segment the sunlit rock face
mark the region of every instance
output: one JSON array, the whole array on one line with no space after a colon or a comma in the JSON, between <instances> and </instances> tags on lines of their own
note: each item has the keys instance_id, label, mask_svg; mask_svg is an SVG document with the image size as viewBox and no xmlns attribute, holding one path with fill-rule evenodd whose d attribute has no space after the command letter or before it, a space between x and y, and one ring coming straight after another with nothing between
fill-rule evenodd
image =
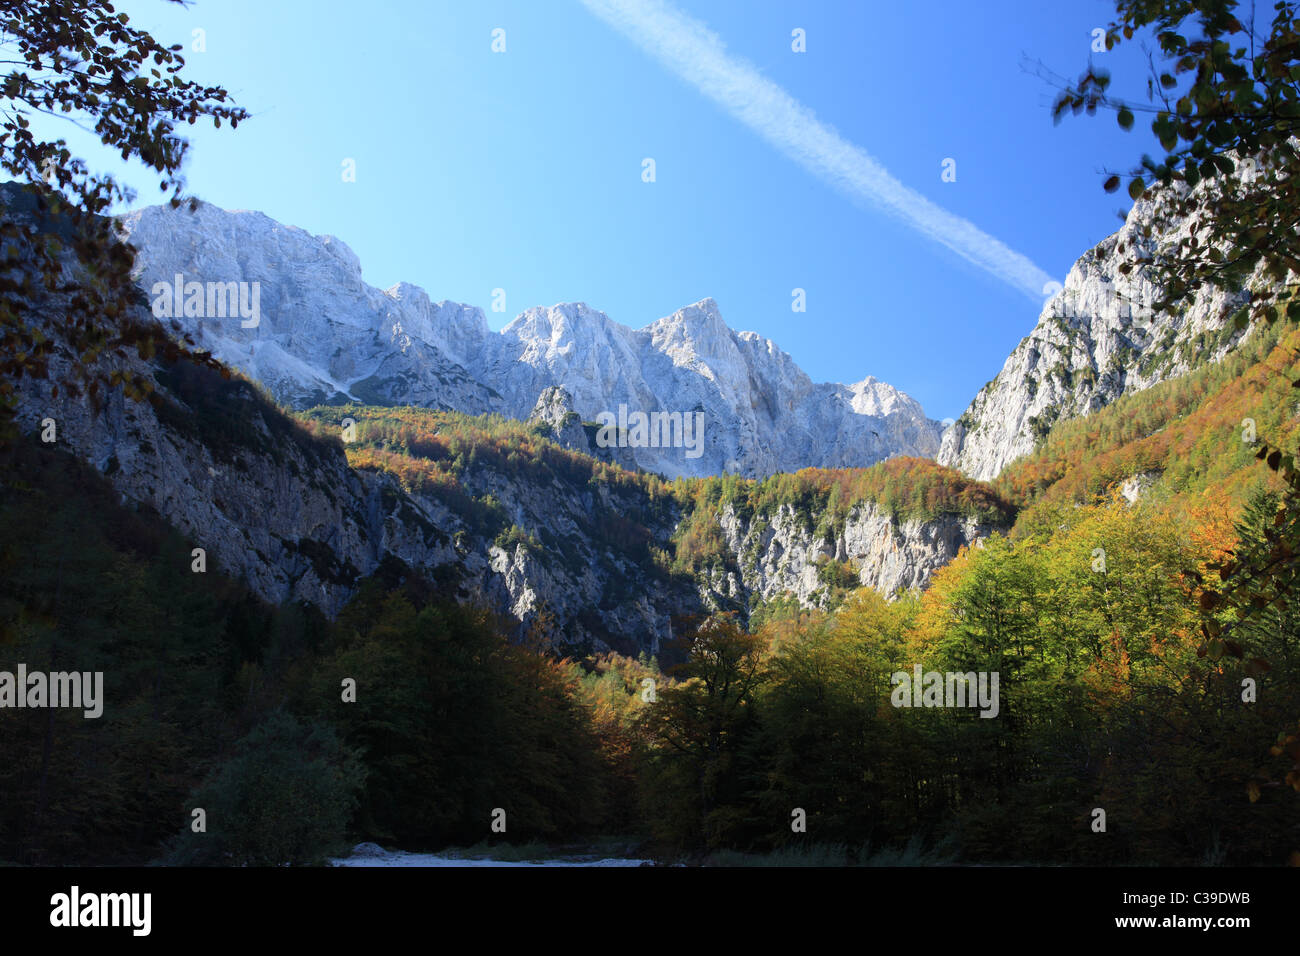
<instances>
[{"instance_id":1,"label":"sunlit rock face","mask_svg":"<svg viewBox=\"0 0 1300 956\"><path fill-rule=\"evenodd\" d=\"M1056 422L1089 414L1127 393L1140 391L1228 353L1244 334L1229 318L1248 298L1248 293L1229 295L1207 286L1195 292L1182 310L1157 314L1151 307L1161 294L1149 270L1140 268L1123 275L1119 267L1132 258L1134 249L1149 250L1161 237L1142 235L1152 218L1152 202L1140 201L1132 208L1122 228L1082 256L1071 269L1061 290L1048 299L1034 328L1008 358L1000 373L981 390L964 414L944 432L938 461L977 479L991 480L1010 462L1032 451Z\"/></svg>"},{"instance_id":2,"label":"sunlit rock face","mask_svg":"<svg viewBox=\"0 0 1300 956\"><path fill-rule=\"evenodd\" d=\"M258 284L260 317L252 328L237 317L178 315L176 321L215 356L259 381L282 403L295 408L348 401L385 405L413 405L526 419L548 388L561 387L581 420L593 423L602 412L703 414L698 448L665 441L621 444L637 467L671 476L733 473L755 477L812 466L865 466L895 455L933 457L939 452L941 429L910 396L869 376L855 385L815 384L780 347L752 332L734 332L723 320L717 303L707 298L635 330L580 302L529 308L498 332L490 331L482 309L445 301L434 303L422 289L402 282L384 291L365 284L357 256L340 240L285 226L258 212L226 211L199 202L194 208L151 207L119 218L120 231L137 247L140 282L145 291L177 282Z\"/></svg>"}]
</instances>

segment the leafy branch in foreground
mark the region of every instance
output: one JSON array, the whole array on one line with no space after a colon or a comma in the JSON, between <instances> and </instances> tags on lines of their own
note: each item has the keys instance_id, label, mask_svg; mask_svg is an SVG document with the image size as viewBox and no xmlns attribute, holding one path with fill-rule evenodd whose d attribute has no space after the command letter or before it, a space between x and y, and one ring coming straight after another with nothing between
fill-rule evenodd
<instances>
[{"instance_id":1,"label":"leafy branch in foreground","mask_svg":"<svg viewBox=\"0 0 1300 956\"><path fill-rule=\"evenodd\" d=\"M1273 323L1283 309L1290 318L1300 318L1300 302L1293 276L1300 271L1300 196L1295 179L1300 111L1300 21L1295 1L1277 2L1267 32L1256 29L1253 3L1238 16L1239 0L1116 0L1117 20L1107 28L1106 49L1153 33L1160 57L1152 56L1145 103L1113 94L1109 71L1092 66L1056 99L1052 117L1111 109L1123 130L1133 129L1138 111L1153 115L1149 126L1166 155L1159 159L1146 154L1130 174L1128 192L1131 199L1151 198L1151 213L1142 230L1144 242L1132 244L1123 272L1147 265L1164 286L1158 309L1169 310L1199 288L1207 285L1234 294L1251 287L1249 307L1234 316L1241 328L1252 318ZM1103 186L1112 193L1121 186L1121 175L1111 174Z\"/></svg>"},{"instance_id":2,"label":"leafy branch in foreground","mask_svg":"<svg viewBox=\"0 0 1300 956\"><path fill-rule=\"evenodd\" d=\"M94 133L103 144L159 173L161 192L172 192L171 204L180 205L183 181L179 174L189 145L177 128L204 118L235 126L249 114L229 104L224 88L198 84L178 76L185 63L178 44L165 48L146 32L136 29L106 0L14 0L0 6L0 60L11 69L0 78L0 169L37 186L31 193L9 191L0 207L0 423L7 426L15 405L15 382L24 376L46 378L55 344L42 328L51 317L39 315L44 297L59 295L58 334L74 358L72 374L56 385L75 398L84 389L94 398L103 384L122 385L129 398L144 398L152 386L144 376L119 370L107 375L93 370L101 357L124 359L132 348L141 359L186 357L216 367L209 355L191 350L192 340L174 338L156 322L140 322L140 297L130 276L134 253L117 240L103 214L116 202L135 198L110 175L92 174L84 161L72 155L65 139L43 139L34 132L31 119L37 114L63 118ZM79 274L69 279L67 250L75 256Z\"/></svg>"}]
</instances>

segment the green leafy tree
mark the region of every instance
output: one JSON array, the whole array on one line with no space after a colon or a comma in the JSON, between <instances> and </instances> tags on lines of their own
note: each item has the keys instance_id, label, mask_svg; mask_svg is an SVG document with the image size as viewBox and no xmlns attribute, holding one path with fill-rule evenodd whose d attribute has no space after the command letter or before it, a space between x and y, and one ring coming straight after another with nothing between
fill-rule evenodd
<instances>
[{"instance_id":1,"label":"green leafy tree","mask_svg":"<svg viewBox=\"0 0 1300 956\"><path fill-rule=\"evenodd\" d=\"M922 823L916 800L918 780L938 778L944 768L933 739L925 735L927 721L902 719L888 706L891 674L910 666L901 644L915 602L890 602L869 588L856 591L833 616L775 621L762 633L765 638L778 637L778 649L769 663L761 703L761 728L751 766L755 801L763 817L768 842L776 847L793 841L845 843L854 847L908 839ZM796 835L790 827L790 813L797 806L807 813L807 836Z\"/></svg>"},{"instance_id":2,"label":"green leafy tree","mask_svg":"<svg viewBox=\"0 0 1300 956\"><path fill-rule=\"evenodd\" d=\"M659 837L686 846L717 846L725 843L739 823L735 809L741 783L737 759L747 735L753 730L754 700L762 677L760 640L740 627L734 614L721 614L705 620L686 639L688 656L675 675L681 682L660 691L657 703L643 711L643 726L656 745L650 769L653 785L647 793L648 810L655 818Z\"/></svg>"},{"instance_id":3,"label":"green leafy tree","mask_svg":"<svg viewBox=\"0 0 1300 956\"><path fill-rule=\"evenodd\" d=\"M347 827L365 776L359 753L341 744L332 728L323 724L305 724L286 712L276 712L238 743L235 754L191 797L191 806L206 811L206 831L197 833L188 826L173 848L172 862L193 865L276 866L290 863L313 864L345 848Z\"/></svg>"}]
</instances>

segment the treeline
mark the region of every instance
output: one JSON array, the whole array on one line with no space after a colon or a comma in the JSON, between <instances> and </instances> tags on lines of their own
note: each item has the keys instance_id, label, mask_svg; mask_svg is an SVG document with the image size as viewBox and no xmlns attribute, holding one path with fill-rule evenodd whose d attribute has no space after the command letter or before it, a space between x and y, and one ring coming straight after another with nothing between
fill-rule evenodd
<instances>
[{"instance_id":1,"label":"treeline","mask_svg":"<svg viewBox=\"0 0 1300 956\"><path fill-rule=\"evenodd\" d=\"M185 823L185 795L230 746L259 723L258 702L245 693L244 669L267 651L287 624L222 575L191 573L190 545L155 515L125 510L108 482L73 456L20 440L0 450L0 527L0 671L14 673L19 662L32 671L103 672L104 715L92 720L71 709L0 709L0 861L41 864L139 862Z\"/></svg>"}]
</instances>

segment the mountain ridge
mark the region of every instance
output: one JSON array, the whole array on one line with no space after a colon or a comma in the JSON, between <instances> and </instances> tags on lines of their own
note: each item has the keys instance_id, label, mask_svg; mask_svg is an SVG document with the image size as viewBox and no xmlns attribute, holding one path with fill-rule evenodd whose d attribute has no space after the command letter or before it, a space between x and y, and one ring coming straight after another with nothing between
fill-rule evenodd
<instances>
[{"instance_id":1,"label":"mountain ridge","mask_svg":"<svg viewBox=\"0 0 1300 956\"><path fill-rule=\"evenodd\" d=\"M431 297L419 286L399 281L384 291L363 282L359 257L341 240L279 223L262 213L225 211L198 201L178 208L151 206L117 217L120 233L137 248L137 278L146 289L175 281L259 283L262 314L255 328L222 317L176 316L173 321L221 360L261 381L279 402L296 409L351 400L374 405L412 405L475 414L495 412L524 421L548 387L564 387L584 421L623 405L638 410L703 411L709 428L702 456L690 460L680 448L633 448L638 467L671 476L705 476L731 472L754 478L808 466L835 467L866 466L896 455L933 457L939 450L942 425L928 418L915 399L870 375L851 385L813 382L786 351L757 333L731 330L714 298L705 298L635 329L582 302L529 307L498 332L490 331L483 308Z\"/></svg>"}]
</instances>

